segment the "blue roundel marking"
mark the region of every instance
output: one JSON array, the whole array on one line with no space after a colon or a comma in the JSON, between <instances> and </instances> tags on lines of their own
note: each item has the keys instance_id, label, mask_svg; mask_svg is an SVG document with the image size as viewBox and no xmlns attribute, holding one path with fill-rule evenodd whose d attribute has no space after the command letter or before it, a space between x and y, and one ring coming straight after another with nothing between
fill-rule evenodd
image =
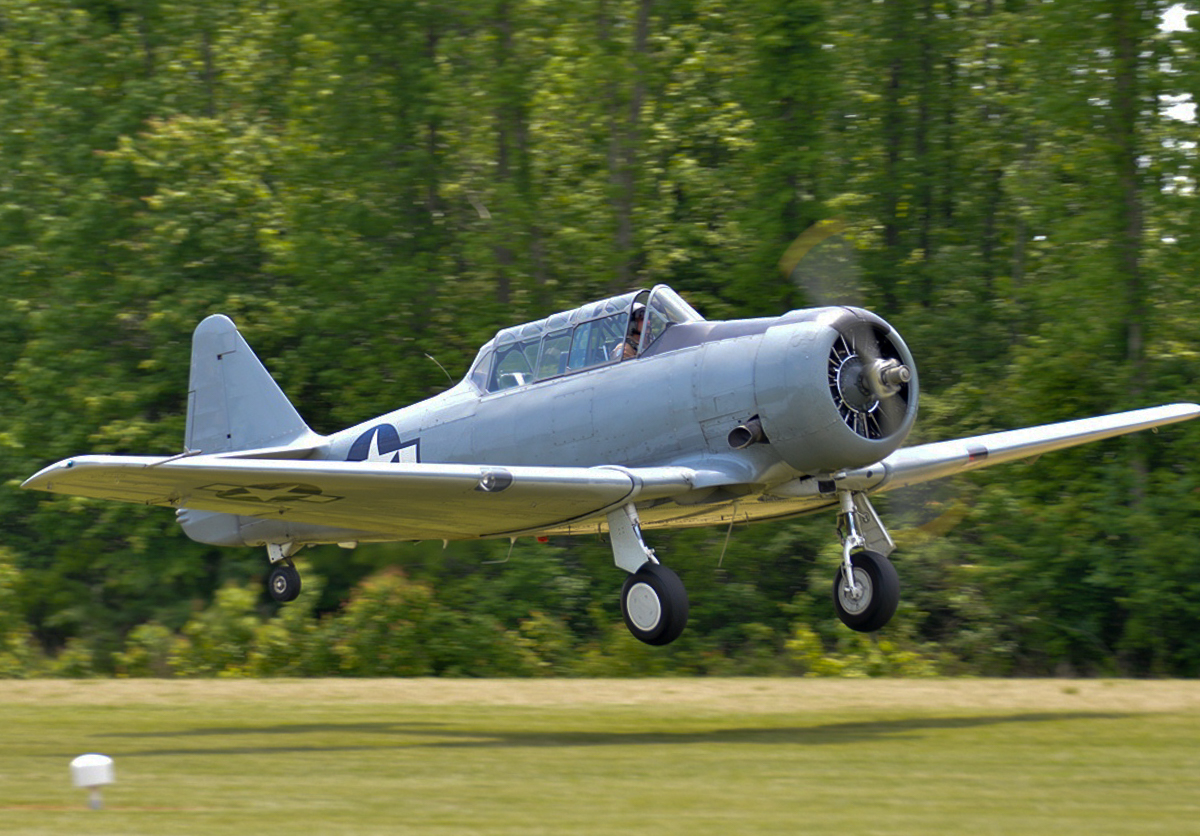
<instances>
[{"instance_id":1,"label":"blue roundel marking","mask_svg":"<svg viewBox=\"0 0 1200 836\"><path fill-rule=\"evenodd\" d=\"M353 443L348 452L347 461L385 461L398 462L400 457L399 451L402 446L401 440L394 426L387 424L381 424L369 430L361 436Z\"/></svg>"}]
</instances>

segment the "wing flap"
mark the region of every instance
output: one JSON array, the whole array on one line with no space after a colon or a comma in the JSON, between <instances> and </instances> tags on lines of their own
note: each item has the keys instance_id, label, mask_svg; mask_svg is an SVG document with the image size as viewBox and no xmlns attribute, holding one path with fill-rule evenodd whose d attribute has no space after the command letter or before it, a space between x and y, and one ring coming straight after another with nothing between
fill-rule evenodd
<instances>
[{"instance_id":1,"label":"wing flap","mask_svg":"<svg viewBox=\"0 0 1200 836\"><path fill-rule=\"evenodd\" d=\"M394 539L457 539L534 531L599 514L632 499L643 491L654 497L692 489L691 472L683 468L657 468L635 471L613 467L580 468L273 460L201 455L185 458L82 456L49 466L27 480L22 487L80 496L289 521L371 532Z\"/></svg>"}]
</instances>

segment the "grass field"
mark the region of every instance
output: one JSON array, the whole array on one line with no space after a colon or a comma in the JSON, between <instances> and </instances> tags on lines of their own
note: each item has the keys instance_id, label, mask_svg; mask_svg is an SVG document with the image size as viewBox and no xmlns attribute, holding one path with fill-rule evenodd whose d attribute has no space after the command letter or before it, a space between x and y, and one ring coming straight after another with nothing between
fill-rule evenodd
<instances>
[{"instance_id":1,"label":"grass field","mask_svg":"<svg viewBox=\"0 0 1200 836\"><path fill-rule=\"evenodd\" d=\"M589 681L349 680L0 682L0 833L7 834L606 834L1022 834L1200 834L1200 682L917 680L650 679ZM70 786L68 763L86 751L114 757L118 782L105 791L105 810L88 811L84 792Z\"/></svg>"}]
</instances>

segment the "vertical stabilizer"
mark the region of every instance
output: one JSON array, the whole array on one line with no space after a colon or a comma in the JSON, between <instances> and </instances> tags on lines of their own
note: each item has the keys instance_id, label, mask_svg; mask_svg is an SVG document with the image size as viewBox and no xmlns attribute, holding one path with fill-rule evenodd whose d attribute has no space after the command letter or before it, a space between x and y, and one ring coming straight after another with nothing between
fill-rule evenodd
<instances>
[{"instance_id":1,"label":"vertical stabilizer","mask_svg":"<svg viewBox=\"0 0 1200 836\"><path fill-rule=\"evenodd\" d=\"M223 315L213 315L203 320L194 332L191 362L185 444L185 449L209 454L257 448L289 445L314 435L229 318Z\"/></svg>"}]
</instances>

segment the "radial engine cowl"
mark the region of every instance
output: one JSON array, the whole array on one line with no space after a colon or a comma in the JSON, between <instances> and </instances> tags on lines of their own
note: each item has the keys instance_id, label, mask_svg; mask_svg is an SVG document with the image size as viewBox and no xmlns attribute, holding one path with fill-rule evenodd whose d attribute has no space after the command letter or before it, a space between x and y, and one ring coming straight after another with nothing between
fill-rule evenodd
<instances>
[{"instance_id":1,"label":"radial engine cowl","mask_svg":"<svg viewBox=\"0 0 1200 836\"><path fill-rule=\"evenodd\" d=\"M917 373L910 352L898 333L880 317L859 308L839 307L800 312L786 316L765 332L755 362L755 392L764 435L787 464L803 473L823 473L872 464L900 447L915 421L918 398Z\"/></svg>"}]
</instances>

